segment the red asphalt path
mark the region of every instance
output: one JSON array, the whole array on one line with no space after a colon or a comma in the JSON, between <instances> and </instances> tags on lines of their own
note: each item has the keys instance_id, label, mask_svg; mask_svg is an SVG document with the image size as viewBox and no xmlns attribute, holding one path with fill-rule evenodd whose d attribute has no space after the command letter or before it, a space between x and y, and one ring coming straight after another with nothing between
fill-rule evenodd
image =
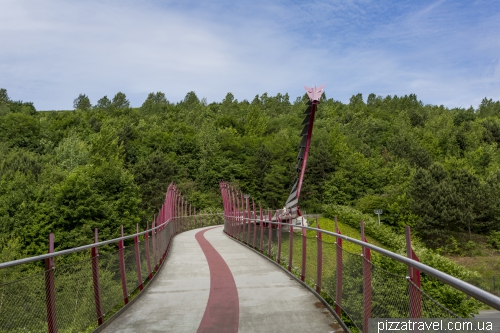
<instances>
[{"instance_id":1,"label":"red asphalt path","mask_svg":"<svg viewBox=\"0 0 500 333\"><path fill-rule=\"evenodd\" d=\"M238 332L239 316L239 306L238 291L236 287L235 281L230 269L220 254L206 239L203 234L211 229L207 229L196 233L195 237L199 244L207 260L210 272L210 290L208 302L201 322L197 332L200 333L226 333Z\"/></svg>"}]
</instances>

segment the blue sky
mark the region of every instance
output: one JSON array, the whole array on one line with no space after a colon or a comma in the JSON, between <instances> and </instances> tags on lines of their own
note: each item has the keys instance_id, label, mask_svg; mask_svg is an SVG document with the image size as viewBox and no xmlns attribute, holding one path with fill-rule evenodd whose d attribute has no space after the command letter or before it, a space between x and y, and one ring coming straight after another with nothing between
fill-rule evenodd
<instances>
[{"instance_id":1,"label":"blue sky","mask_svg":"<svg viewBox=\"0 0 500 333\"><path fill-rule=\"evenodd\" d=\"M111 98L120 90L126 94L134 107L140 106L150 92L163 91L171 102L181 101L188 91L195 91L199 98L207 98L208 102L221 101L231 91L238 100L251 99L257 94L288 92L292 100L304 93L303 85L326 84L326 96L346 103L353 94L401 95L414 93L426 104L442 104L448 107L477 107L484 97L500 100L500 1L391 1L387 0L235 1L167 1L1 0L0 5L0 87L6 88L11 99L33 101L37 110L72 109L73 101L81 92L87 94L94 105L104 94Z\"/></svg>"}]
</instances>

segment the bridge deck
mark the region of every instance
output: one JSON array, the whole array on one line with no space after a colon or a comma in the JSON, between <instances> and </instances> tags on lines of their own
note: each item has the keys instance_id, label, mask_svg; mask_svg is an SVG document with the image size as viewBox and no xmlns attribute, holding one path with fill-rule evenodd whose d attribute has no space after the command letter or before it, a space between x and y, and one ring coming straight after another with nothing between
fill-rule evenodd
<instances>
[{"instance_id":1,"label":"bridge deck","mask_svg":"<svg viewBox=\"0 0 500 333\"><path fill-rule=\"evenodd\" d=\"M211 227L184 232L174 238L168 259L161 271L143 295L122 314L106 327L102 332L323 332L342 331L333 316L322 305L317 298L279 268L256 253L240 245L223 234L221 227Z\"/></svg>"}]
</instances>

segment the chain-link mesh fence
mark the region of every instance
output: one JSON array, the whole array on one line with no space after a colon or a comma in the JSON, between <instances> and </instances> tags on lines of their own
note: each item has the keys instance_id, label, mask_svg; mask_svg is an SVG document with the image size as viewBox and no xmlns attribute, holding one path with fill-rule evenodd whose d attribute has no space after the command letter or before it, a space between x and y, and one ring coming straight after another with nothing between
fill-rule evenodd
<instances>
[{"instance_id":1,"label":"chain-link mesh fence","mask_svg":"<svg viewBox=\"0 0 500 333\"><path fill-rule=\"evenodd\" d=\"M421 287L408 277L408 266L376 252L372 252L371 256L361 256L362 247L358 245L348 247L360 252L352 252L343 248L342 243L348 241L323 232L321 238L317 236L317 230L310 230L304 235L301 228L297 226L292 228L287 224L282 224L281 237L279 228L272 228L271 259L278 261L282 267L290 270L299 280L304 274L304 282L312 288L320 290L335 311L341 313L344 319L359 331L363 331L368 315L372 318L453 318L472 315L472 313L455 314L450 308L457 305L452 302L459 302L461 308L467 308L467 302L477 302L465 294L442 282L424 275ZM265 222L248 225L241 238L243 242L253 246L253 234L255 230L255 250L262 250L262 254L268 256L269 229ZM242 226L234 228L225 229L242 234ZM321 260L321 267L317 259Z\"/></svg>"},{"instance_id":2,"label":"chain-link mesh fence","mask_svg":"<svg viewBox=\"0 0 500 333\"><path fill-rule=\"evenodd\" d=\"M54 271L56 319L58 330L60 332L82 332L86 330L97 326L97 320L95 307L93 279L92 276L92 258L89 257L80 261L74 262L70 264L58 265L56 260Z\"/></svg>"},{"instance_id":3,"label":"chain-link mesh fence","mask_svg":"<svg viewBox=\"0 0 500 333\"><path fill-rule=\"evenodd\" d=\"M31 266L24 273L20 267L11 267L0 271L2 281L0 285L0 332L47 332L45 281L45 273L40 266Z\"/></svg>"},{"instance_id":4,"label":"chain-link mesh fence","mask_svg":"<svg viewBox=\"0 0 500 333\"><path fill-rule=\"evenodd\" d=\"M123 260L125 275L126 297L130 300L139 290L139 286L145 284L149 278L150 270L153 275L155 268L164 256L175 231L188 230L200 227L220 224L224 221L221 214L205 214L198 216L175 219L151 232L139 236L137 245L134 238L126 239L123 248L119 249L118 242L101 246L98 255L92 257L90 244L87 250L66 255L56 255L53 268L45 270L43 260L0 269L0 332L51 332L50 327L59 332L91 332L103 321L107 319L124 305L124 298L120 260Z\"/></svg>"}]
</instances>

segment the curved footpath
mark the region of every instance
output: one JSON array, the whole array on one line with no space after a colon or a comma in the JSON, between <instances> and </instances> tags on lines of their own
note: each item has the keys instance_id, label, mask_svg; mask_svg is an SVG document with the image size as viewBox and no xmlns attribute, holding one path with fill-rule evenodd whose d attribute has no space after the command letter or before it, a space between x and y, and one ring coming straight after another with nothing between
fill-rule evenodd
<instances>
[{"instance_id":1,"label":"curved footpath","mask_svg":"<svg viewBox=\"0 0 500 333\"><path fill-rule=\"evenodd\" d=\"M174 237L170 252L164 266L148 288L126 311L107 326L102 332L271 332L338 332L342 331L334 318L316 297L275 265L251 250L239 244L223 234L222 225L187 231Z\"/></svg>"}]
</instances>

